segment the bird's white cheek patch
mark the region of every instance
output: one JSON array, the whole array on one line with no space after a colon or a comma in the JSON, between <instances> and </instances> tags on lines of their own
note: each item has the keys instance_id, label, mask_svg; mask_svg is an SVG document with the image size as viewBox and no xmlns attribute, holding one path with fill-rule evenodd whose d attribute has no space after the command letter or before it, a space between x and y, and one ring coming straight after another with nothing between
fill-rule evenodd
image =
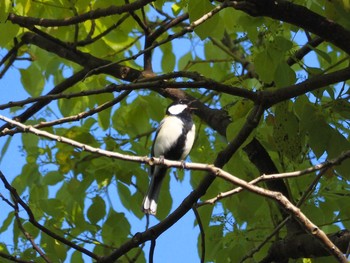
<instances>
[{"instance_id":1,"label":"bird's white cheek patch","mask_svg":"<svg viewBox=\"0 0 350 263\"><path fill-rule=\"evenodd\" d=\"M174 105L170 107L169 108L168 110L170 114L175 115L179 114L185 110L188 106L185 104L177 104L175 105Z\"/></svg>"}]
</instances>

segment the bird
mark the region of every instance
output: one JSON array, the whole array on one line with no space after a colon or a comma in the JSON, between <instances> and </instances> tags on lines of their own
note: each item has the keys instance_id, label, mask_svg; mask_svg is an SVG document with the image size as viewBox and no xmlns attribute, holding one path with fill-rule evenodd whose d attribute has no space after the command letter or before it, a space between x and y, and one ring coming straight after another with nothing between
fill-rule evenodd
<instances>
[{"instance_id":1,"label":"bird","mask_svg":"<svg viewBox=\"0 0 350 263\"><path fill-rule=\"evenodd\" d=\"M194 108L190 108L190 101L185 99L181 99L172 103L167 107L165 116L158 126L151 150L151 157L163 158L164 159L183 161L191 151L195 137L195 125L192 119L191 112ZM143 200L142 207L143 212L146 214L156 215L157 209L158 199L162 183L167 172L167 167L160 165L150 166L149 175L151 178L148 190Z\"/></svg>"}]
</instances>

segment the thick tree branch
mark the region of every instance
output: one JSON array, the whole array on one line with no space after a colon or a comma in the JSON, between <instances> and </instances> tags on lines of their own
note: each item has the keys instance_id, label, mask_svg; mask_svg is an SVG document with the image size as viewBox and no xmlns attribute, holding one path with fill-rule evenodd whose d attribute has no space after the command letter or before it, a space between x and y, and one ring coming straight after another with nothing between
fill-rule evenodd
<instances>
[{"instance_id":1,"label":"thick tree branch","mask_svg":"<svg viewBox=\"0 0 350 263\"><path fill-rule=\"evenodd\" d=\"M22 42L29 44L34 44L42 49L55 54L63 58L76 63L81 66L85 68L90 70L85 77L87 77L87 75L105 73L120 79L132 82L139 78L141 76L141 72L132 68L124 66L120 66L119 64L106 60L101 59L75 49L71 49L63 44L61 46L61 41L51 38L49 39L34 33L28 32L22 36Z\"/></svg>"},{"instance_id":2,"label":"thick tree branch","mask_svg":"<svg viewBox=\"0 0 350 263\"><path fill-rule=\"evenodd\" d=\"M288 258L296 259L299 258L311 258L329 256L329 252L323 247L313 241L313 236L306 234L295 236L275 242L270 248L269 253L267 257L261 261L261 263L276 262ZM345 253L350 242L350 231L346 230L341 231L328 235L329 240L338 248Z\"/></svg>"},{"instance_id":3,"label":"thick tree branch","mask_svg":"<svg viewBox=\"0 0 350 263\"><path fill-rule=\"evenodd\" d=\"M321 88L326 86L350 79L350 67L334 72L327 74L315 76L300 83L279 89L273 91L267 90L262 92L262 95L265 100L265 106L269 107L280 102L293 98Z\"/></svg>"},{"instance_id":4,"label":"thick tree branch","mask_svg":"<svg viewBox=\"0 0 350 263\"><path fill-rule=\"evenodd\" d=\"M231 6L236 9L241 10L253 16L264 16L292 24L317 35L327 41L328 41L346 52L350 55L350 31L347 30L342 26L310 10L303 6L294 3L290 1L280 0L241 0L232 2Z\"/></svg>"},{"instance_id":5,"label":"thick tree branch","mask_svg":"<svg viewBox=\"0 0 350 263\"><path fill-rule=\"evenodd\" d=\"M101 8L94 10L88 12L80 15L68 18L59 19L39 18L30 17L17 15L12 13L8 16L8 20L15 24L26 27L36 26L46 27L69 26L89 20L97 19L103 17L120 14L128 12L135 11L150 3L155 0L137 0L129 4L125 4L120 6L110 6L106 8Z\"/></svg>"},{"instance_id":6,"label":"thick tree branch","mask_svg":"<svg viewBox=\"0 0 350 263\"><path fill-rule=\"evenodd\" d=\"M1 250L0 252L0 257L8 260L13 262L20 263L32 263L32 261L29 261L23 260L14 256L10 255L7 254L2 252Z\"/></svg>"}]
</instances>

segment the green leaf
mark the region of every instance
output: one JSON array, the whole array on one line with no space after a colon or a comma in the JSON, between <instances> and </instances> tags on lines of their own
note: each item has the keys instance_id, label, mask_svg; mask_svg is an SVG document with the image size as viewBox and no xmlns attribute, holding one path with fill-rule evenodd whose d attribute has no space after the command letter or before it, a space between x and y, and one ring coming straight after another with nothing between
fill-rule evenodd
<instances>
[{"instance_id":1,"label":"green leaf","mask_svg":"<svg viewBox=\"0 0 350 263\"><path fill-rule=\"evenodd\" d=\"M122 183L118 182L117 185L119 196L120 199L125 208L127 208L129 210L133 209L132 208L130 205L131 193L128 187Z\"/></svg>"},{"instance_id":2,"label":"green leaf","mask_svg":"<svg viewBox=\"0 0 350 263\"><path fill-rule=\"evenodd\" d=\"M1 162L4 157L12 139L12 136L11 136L7 138L6 141L3 146L1 150L0 157L0 164Z\"/></svg>"},{"instance_id":3,"label":"green leaf","mask_svg":"<svg viewBox=\"0 0 350 263\"><path fill-rule=\"evenodd\" d=\"M10 225L13 221L14 217L14 212L12 211L13 212L9 212L6 218L2 223L1 227L0 228L0 233L2 233L7 230Z\"/></svg>"},{"instance_id":4,"label":"green leaf","mask_svg":"<svg viewBox=\"0 0 350 263\"><path fill-rule=\"evenodd\" d=\"M273 46L274 44L275 49L280 50L282 51L280 52L285 52L290 50L293 46L293 42L286 38L282 36L276 36L274 39Z\"/></svg>"},{"instance_id":5,"label":"green leaf","mask_svg":"<svg viewBox=\"0 0 350 263\"><path fill-rule=\"evenodd\" d=\"M118 213L114 211L110 210L107 219L103 225L101 234L103 242L112 246L117 246L121 244L126 241L130 233L130 225L128 221L123 213Z\"/></svg>"},{"instance_id":6,"label":"green leaf","mask_svg":"<svg viewBox=\"0 0 350 263\"><path fill-rule=\"evenodd\" d=\"M58 171L50 171L44 176L43 180L43 184L48 185L54 185L64 180L64 176Z\"/></svg>"},{"instance_id":7,"label":"green leaf","mask_svg":"<svg viewBox=\"0 0 350 263\"><path fill-rule=\"evenodd\" d=\"M56 262L64 262L67 256L67 250L65 246L66 245L64 245L55 239L47 235L43 235L40 242L41 243L41 247L44 247L46 255L50 258L54 258L58 261Z\"/></svg>"},{"instance_id":8,"label":"green leaf","mask_svg":"<svg viewBox=\"0 0 350 263\"><path fill-rule=\"evenodd\" d=\"M70 262L79 263L83 263L85 262L82 256L82 253L80 251L77 251L73 252L71 257Z\"/></svg>"},{"instance_id":9,"label":"green leaf","mask_svg":"<svg viewBox=\"0 0 350 263\"><path fill-rule=\"evenodd\" d=\"M262 53L257 54L254 60L255 69L258 75L260 80L266 83L271 83L274 79L274 73L276 69L277 65L276 62L276 58L272 56L272 53L267 51L260 52Z\"/></svg>"},{"instance_id":10,"label":"green leaf","mask_svg":"<svg viewBox=\"0 0 350 263\"><path fill-rule=\"evenodd\" d=\"M195 33L203 40L210 36L212 37L219 38L219 39L223 36L224 30L220 23L220 18L218 14L216 14L194 29ZM188 6L188 11L191 23L195 22L195 21L215 8L215 6L208 1L196 0L190 0Z\"/></svg>"},{"instance_id":11,"label":"green leaf","mask_svg":"<svg viewBox=\"0 0 350 263\"><path fill-rule=\"evenodd\" d=\"M296 81L296 76L295 72L291 68L285 61L283 61L279 63L275 71L274 78L275 83L278 88L288 86L294 84Z\"/></svg>"},{"instance_id":12,"label":"green leaf","mask_svg":"<svg viewBox=\"0 0 350 263\"><path fill-rule=\"evenodd\" d=\"M53 198L49 198L51 199L41 199L40 201L40 205L44 212L49 215L53 217L58 219L63 217L65 212L65 207L61 200Z\"/></svg>"},{"instance_id":13,"label":"green leaf","mask_svg":"<svg viewBox=\"0 0 350 263\"><path fill-rule=\"evenodd\" d=\"M89 208L87 212L87 216L91 223L93 224L97 224L98 222L99 221L105 217L106 213L106 205L104 201L101 197L97 196L92 199L92 204Z\"/></svg>"},{"instance_id":14,"label":"green leaf","mask_svg":"<svg viewBox=\"0 0 350 263\"><path fill-rule=\"evenodd\" d=\"M39 96L42 92L45 84L45 79L41 71L36 65L37 64L33 63L26 69L20 69L21 77L21 81L26 91L33 97Z\"/></svg>"},{"instance_id":15,"label":"green leaf","mask_svg":"<svg viewBox=\"0 0 350 263\"><path fill-rule=\"evenodd\" d=\"M111 107L109 108L99 112L98 115L98 122L100 126L103 130L107 130L110 126L111 116L111 112L112 108ZM107 93L96 97L99 104L100 105L101 105L114 99L113 95L111 93Z\"/></svg>"},{"instance_id":16,"label":"green leaf","mask_svg":"<svg viewBox=\"0 0 350 263\"><path fill-rule=\"evenodd\" d=\"M190 51L186 53L179 59L178 66L179 70L186 70L189 65L189 62L193 60L192 55L192 54Z\"/></svg>"},{"instance_id":17,"label":"green leaf","mask_svg":"<svg viewBox=\"0 0 350 263\"><path fill-rule=\"evenodd\" d=\"M162 54L161 64L163 72L173 72L175 67L176 58L173 52L172 45L170 41L169 43L162 45L161 48L163 55Z\"/></svg>"},{"instance_id":18,"label":"green leaf","mask_svg":"<svg viewBox=\"0 0 350 263\"><path fill-rule=\"evenodd\" d=\"M281 156L289 158L290 161L295 162L299 162L301 157L301 150L304 143L304 139L303 134L299 130L299 122L297 118L294 114L289 107L290 103L288 101L277 104L275 107L275 123L273 127L273 137L277 148Z\"/></svg>"},{"instance_id":19,"label":"green leaf","mask_svg":"<svg viewBox=\"0 0 350 263\"><path fill-rule=\"evenodd\" d=\"M230 123L228 127L227 126L226 135L227 139L230 141L237 136L237 135L243 126L245 124L246 120L242 118L240 118L234 121L235 122Z\"/></svg>"},{"instance_id":20,"label":"green leaf","mask_svg":"<svg viewBox=\"0 0 350 263\"><path fill-rule=\"evenodd\" d=\"M123 134L127 134L132 137L139 135L139 134L148 132L152 128L149 122L149 118L147 112L148 107L155 107L152 105L143 97L139 96L133 101L133 104L125 105L116 110L112 118L113 127L121 133ZM133 107L133 105L138 105L137 107Z\"/></svg>"}]
</instances>

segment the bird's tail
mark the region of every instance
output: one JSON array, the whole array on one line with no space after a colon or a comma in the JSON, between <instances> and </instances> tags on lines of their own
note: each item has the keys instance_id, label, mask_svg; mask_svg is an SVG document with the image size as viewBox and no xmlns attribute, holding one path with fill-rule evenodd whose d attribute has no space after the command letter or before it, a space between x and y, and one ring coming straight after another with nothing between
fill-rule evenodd
<instances>
[{"instance_id":1,"label":"bird's tail","mask_svg":"<svg viewBox=\"0 0 350 263\"><path fill-rule=\"evenodd\" d=\"M165 176L167 169L166 167L162 167L156 166L154 169L153 174L151 177L151 181L146 195L144 198L142 205L142 209L144 213L149 214L156 215L157 209L157 204L160 191L162 182Z\"/></svg>"}]
</instances>

